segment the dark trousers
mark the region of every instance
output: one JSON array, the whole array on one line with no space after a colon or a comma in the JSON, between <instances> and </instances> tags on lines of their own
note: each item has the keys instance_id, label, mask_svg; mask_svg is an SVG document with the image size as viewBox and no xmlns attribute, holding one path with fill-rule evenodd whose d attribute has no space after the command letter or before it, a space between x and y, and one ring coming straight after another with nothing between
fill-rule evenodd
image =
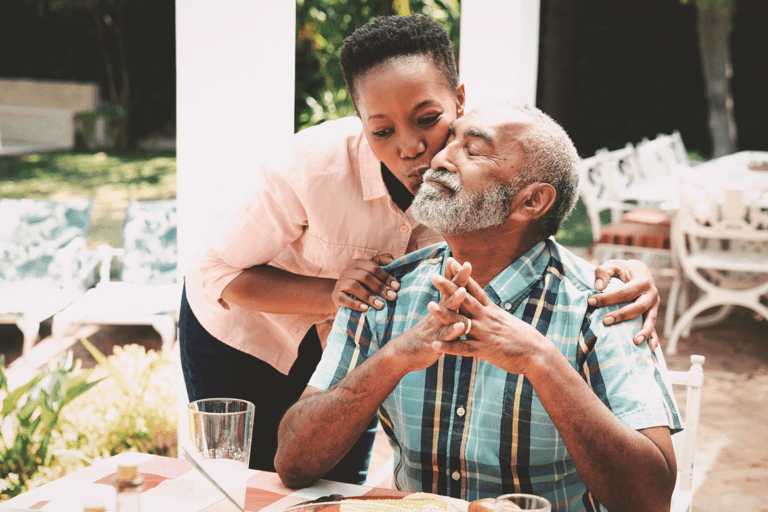
<instances>
[{"instance_id":1,"label":"dark trousers","mask_svg":"<svg viewBox=\"0 0 768 512\"><path fill-rule=\"evenodd\" d=\"M286 411L296 402L303 392L322 355L322 348L315 326L309 330L300 345L298 358L287 376L277 371L270 365L257 358L229 346L212 336L199 322L189 307L184 289L182 295L179 322L179 339L182 368L189 400L193 401L206 398L237 398L255 403L255 417L250 462L251 469L274 471L274 459L277 448L277 435L279 424ZM375 417L367 430L350 451L324 478L335 481L362 484L365 480L377 426Z\"/></svg>"}]
</instances>

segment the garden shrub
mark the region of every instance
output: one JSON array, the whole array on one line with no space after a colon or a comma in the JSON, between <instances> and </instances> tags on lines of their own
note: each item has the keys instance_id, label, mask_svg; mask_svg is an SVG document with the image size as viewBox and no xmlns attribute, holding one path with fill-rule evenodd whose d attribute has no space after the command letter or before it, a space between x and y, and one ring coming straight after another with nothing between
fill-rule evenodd
<instances>
[{"instance_id":1,"label":"garden shrub","mask_svg":"<svg viewBox=\"0 0 768 512\"><path fill-rule=\"evenodd\" d=\"M17 495L39 484L40 478L40 468L48 468L53 459L50 448L54 430L62 417L62 412L67 405L99 383L100 379L91 379L91 371L80 371L80 361L74 361L71 351L41 370L28 382L10 391L4 369L4 358L0 354L0 398L2 402L0 410L0 501Z\"/></svg>"},{"instance_id":2,"label":"garden shrub","mask_svg":"<svg viewBox=\"0 0 768 512\"><path fill-rule=\"evenodd\" d=\"M134 451L163 455L176 455L178 379L177 369L170 359L152 350L148 351L141 345L114 346L113 355L106 358L87 341L82 341L99 362L91 377L105 379L94 391L75 400L62 417L54 435L52 450L56 457L56 473L64 474L97 460L126 451Z\"/></svg>"}]
</instances>

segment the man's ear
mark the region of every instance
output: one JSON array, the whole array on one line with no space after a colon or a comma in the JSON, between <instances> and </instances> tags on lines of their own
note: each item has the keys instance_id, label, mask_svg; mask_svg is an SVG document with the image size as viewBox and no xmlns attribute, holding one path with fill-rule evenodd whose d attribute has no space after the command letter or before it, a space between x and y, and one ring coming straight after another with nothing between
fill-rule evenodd
<instances>
[{"instance_id":1,"label":"man's ear","mask_svg":"<svg viewBox=\"0 0 768 512\"><path fill-rule=\"evenodd\" d=\"M535 221L542 217L553 205L556 197L556 192L553 186L547 183L540 183L536 182L525 186L518 192L517 196L519 199L518 205L515 207L511 216L516 218L517 221L528 222Z\"/></svg>"}]
</instances>

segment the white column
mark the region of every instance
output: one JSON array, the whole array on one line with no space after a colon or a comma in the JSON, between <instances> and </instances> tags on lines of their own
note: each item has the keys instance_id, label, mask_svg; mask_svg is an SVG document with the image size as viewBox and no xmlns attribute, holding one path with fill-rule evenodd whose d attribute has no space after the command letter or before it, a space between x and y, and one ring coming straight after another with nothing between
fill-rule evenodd
<instances>
[{"instance_id":1,"label":"white column","mask_svg":"<svg viewBox=\"0 0 768 512\"><path fill-rule=\"evenodd\" d=\"M466 88L467 110L484 104L506 100L516 100L535 104L538 60L540 0L461 0L461 10L460 55L459 59L460 77Z\"/></svg>"},{"instance_id":2,"label":"white column","mask_svg":"<svg viewBox=\"0 0 768 512\"><path fill-rule=\"evenodd\" d=\"M208 232L215 213L233 203L247 185L257 179L261 156L275 153L293 133L295 38L295 2L264 0L176 0L177 107L177 180L179 267L182 273Z\"/></svg>"},{"instance_id":3,"label":"white column","mask_svg":"<svg viewBox=\"0 0 768 512\"><path fill-rule=\"evenodd\" d=\"M176 0L177 101L177 185L179 272L181 276L195 252L208 236L215 214L233 204L248 185L259 178L259 164L263 156L278 153L293 133L295 38L295 1L249 0ZM184 384L180 381L178 435L180 443L187 439L188 429Z\"/></svg>"}]
</instances>

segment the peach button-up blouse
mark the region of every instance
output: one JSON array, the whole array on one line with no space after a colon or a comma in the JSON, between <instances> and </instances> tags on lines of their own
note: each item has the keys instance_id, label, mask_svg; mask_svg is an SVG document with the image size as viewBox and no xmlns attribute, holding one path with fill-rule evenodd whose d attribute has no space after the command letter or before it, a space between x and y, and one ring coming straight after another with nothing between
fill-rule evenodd
<instances>
[{"instance_id":1,"label":"peach button-up blouse","mask_svg":"<svg viewBox=\"0 0 768 512\"><path fill-rule=\"evenodd\" d=\"M284 155L283 163L263 166L260 183L232 213L222 220L213 239L194 259L185 276L187 298L194 314L208 332L224 343L267 362L282 373L287 374L297 357L299 344L311 326L316 323L320 339L324 342L332 325L334 315L271 314L250 310L231 303L226 310L219 302L223 288L245 269L257 265L268 264L296 274L336 279L352 260L362 258L369 259L379 253L389 253L396 257L443 240L438 234L417 222L409 210L402 212L391 199L381 176L381 164L369 147L358 118L351 117L325 123L298 133L293 138L293 155Z\"/></svg>"}]
</instances>

